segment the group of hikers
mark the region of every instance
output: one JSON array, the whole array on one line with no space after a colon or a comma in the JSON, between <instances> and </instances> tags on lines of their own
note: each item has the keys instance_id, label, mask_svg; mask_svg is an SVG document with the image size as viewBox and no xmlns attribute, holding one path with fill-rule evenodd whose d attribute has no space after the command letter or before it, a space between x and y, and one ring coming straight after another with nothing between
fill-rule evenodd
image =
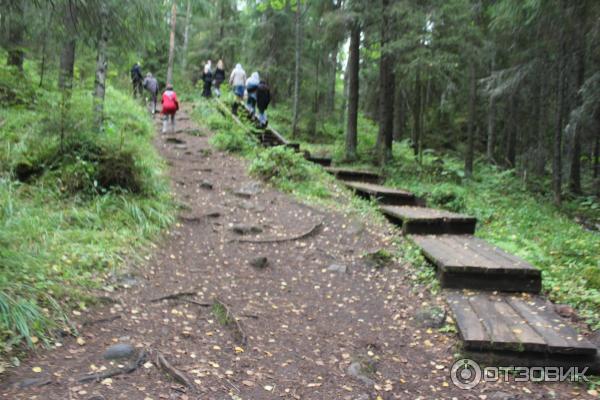
<instances>
[{"instance_id":1,"label":"group of hikers","mask_svg":"<svg viewBox=\"0 0 600 400\"><path fill-rule=\"evenodd\" d=\"M260 79L258 72L253 72L249 78L239 62L232 71L228 82L234 93L239 101L243 101L244 94L246 93L246 107L251 116L256 115L260 127L267 127L267 118L266 111L271 99L269 88L265 80ZM211 60L208 60L204 67L201 78L203 82L203 96L209 98L212 96L212 86L217 97L221 96L220 86L225 80L225 69L223 60L219 60L213 73L212 69ZM234 103L233 110L235 114L237 110L237 103Z\"/></svg>"},{"instance_id":2,"label":"group of hikers","mask_svg":"<svg viewBox=\"0 0 600 400\"><path fill-rule=\"evenodd\" d=\"M268 123L266 111L271 99L270 90L265 80L260 79L258 72L253 72L248 79L241 64L237 64L232 71L228 82L237 100L233 106L233 112L237 113L239 102L243 103L243 98L246 93L246 108L251 117L256 116L260 128L265 128ZM149 93L151 102L151 113L156 114L159 89L159 82L149 71L144 78L139 61L130 70L134 97L142 96L143 88ZM221 85L225 80L226 75L223 60L219 60L213 72L210 59L204 66L201 76L203 87L202 95L207 98L212 97L214 86L214 93L218 98L221 94ZM161 99L163 120L162 132L166 133L170 121L171 130L175 132L175 115L179 108L179 101L171 83L167 83Z\"/></svg>"}]
</instances>

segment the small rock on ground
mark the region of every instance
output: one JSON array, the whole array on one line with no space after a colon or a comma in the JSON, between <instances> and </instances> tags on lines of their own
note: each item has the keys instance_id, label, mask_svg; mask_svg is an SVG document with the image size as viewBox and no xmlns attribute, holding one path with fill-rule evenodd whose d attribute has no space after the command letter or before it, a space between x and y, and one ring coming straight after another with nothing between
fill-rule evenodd
<instances>
[{"instance_id":1,"label":"small rock on ground","mask_svg":"<svg viewBox=\"0 0 600 400\"><path fill-rule=\"evenodd\" d=\"M254 225L242 224L236 224L231 227L231 230L235 233L240 234L238 235L257 234L263 232L263 229L258 226Z\"/></svg>"},{"instance_id":2,"label":"small rock on ground","mask_svg":"<svg viewBox=\"0 0 600 400\"><path fill-rule=\"evenodd\" d=\"M333 272L342 273L346 273L347 271L347 267L346 265L336 264L331 264L327 269L328 271Z\"/></svg>"},{"instance_id":3,"label":"small rock on ground","mask_svg":"<svg viewBox=\"0 0 600 400\"><path fill-rule=\"evenodd\" d=\"M205 189L212 190L213 188L213 184L207 181L201 181L200 183L200 187Z\"/></svg>"},{"instance_id":4,"label":"small rock on ground","mask_svg":"<svg viewBox=\"0 0 600 400\"><path fill-rule=\"evenodd\" d=\"M121 343L111 346L104 352L103 357L108 360L131 358L135 353L135 349L132 345L124 343Z\"/></svg>"},{"instance_id":5,"label":"small rock on ground","mask_svg":"<svg viewBox=\"0 0 600 400\"><path fill-rule=\"evenodd\" d=\"M415 315L415 320L421 327L428 328L440 328L444 325L446 317L446 311L439 307L434 306L432 307L425 307L420 309Z\"/></svg>"},{"instance_id":6,"label":"small rock on ground","mask_svg":"<svg viewBox=\"0 0 600 400\"><path fill-rule=\"evenodd\" d=\"M368 386L372 386L376 383L375 382L364 374L362 370L362 366L360 362L352 362L348 368L347 371L348 375L352 376L362 382L366 385Z\"/></svg>"},{"instance_id":7,"label":"small rock on ground","mask_svg":"<svg viewBox=\"0 0 600 400\"><path fill-rule=\"evenodd\" d=\"M268 265L268 258L263 256L262 256L251 259L249 262L249 264L253 267L261 269L267 267Z\"/></svg>"}]
</instances>

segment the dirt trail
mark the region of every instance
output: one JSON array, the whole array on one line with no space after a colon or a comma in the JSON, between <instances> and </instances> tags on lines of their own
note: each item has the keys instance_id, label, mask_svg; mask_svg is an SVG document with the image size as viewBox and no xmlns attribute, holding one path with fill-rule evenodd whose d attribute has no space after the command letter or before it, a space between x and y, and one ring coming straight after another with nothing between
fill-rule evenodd
<instances>
[{"instance_id":1,"label":"dirt trail","mask_svg":"<svg viewBox=\"0 0 600 400\"><path fill-rule=\"evenodd\" d=\"M364 253L387 247L394 232L391 225L379 226L370 221L300 204L289 196L249 179L244 160L211 149L207 137L190 136L186 132L199 128L181 111L176 135L157 135L156 146L168 162L177 200L187 205L177 224L158 244L145 263L130 271L135 277L130 288L107 294L116 304L95 308L73 318L80 323L81 339L66 337L56 349L38 351L10 374L0 389L0 399L141 399L349 399L455 398L460 399L568 398L585 396L585 390L572 385L488 384L467 392L453 386L449 373L458 344L454 334L443 334L414 319L417 312L439 302L413 283L411 267L395 264L378 269L361 257ZM133 373L118 375L100 382L79 383L78 377L124 365L130 361L110 362L102 358L106 348L117 343L132 343L137 350L158 351L193 382L193 388L186 388L153 364L150 357ZM221 325L209 304L217 297L238 317L244 335L236 335L236 329ZM273 243L243 243L235 239L284 238L301 234L321 225L307 238ZM192 296L154 302L156 298L191 291ZM248 262L262 256L269 258L266 267L252 266ZM243 231L259 228L263 232L241 236L231 228ZM48 379L41 387L27 378ZM15 385L26 382L33 385L20 389ZM355 370L358 362L363 368L357 375Z\"/></svg>"}]
</instances>

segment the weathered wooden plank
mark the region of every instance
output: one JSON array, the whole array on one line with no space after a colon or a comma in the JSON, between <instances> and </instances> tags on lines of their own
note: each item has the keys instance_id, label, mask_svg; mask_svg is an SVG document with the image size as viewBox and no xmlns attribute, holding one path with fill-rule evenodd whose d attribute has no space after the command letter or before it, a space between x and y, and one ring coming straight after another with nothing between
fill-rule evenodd
<instances>
[{"instance_id":1,"label":"weathered wooden plank","mask_svg":"<svg viewBox=\"0 0 600 400\"><path fill-rule=\"evenodd\" d=\"M390 206L384 205L379 208L392 222L396 223L402 227L403 233L407 234L411 233L416 234L442 234L446 233L459 234L473 234L475 230L476 218L465 215L446 211L422 207L402 206Z\"/></svg>"},{"instance_id":2,"label":"weathered wooden plank","mask_svg":"<svg viewBox=\"0 0 600 400\"><path fill-rule=\"evenodd\" d=\"M580 335L570 326L553 310L553 306L540 298L536 297L525 298L514 296L509 296L506 301L529 323L529 325L542 336L547 343L549 352L565 354L585 354L592 355L596 353L596 347Z\"/></svg>"},{"instance_id":3,"label":"weathered wooden plank","mask_svg":"<svg viewBox=\"0 0 600 400\"><path fill-rule=\"evenodd\" d=\"M332 158L328 156L321 156L308 154L306 157L307 160L320 165L327 167L331 166L332 160Z\"/></svg>"},{"instance_id":4,"label":"weathered wooden plank","mask_svg":"<svg viewBox=\"0 0 600 400\"><path fill-rule=\"evenodd\" d=\"M453 291L446 292L447 301L454 315L455 320L457 324L459 333L467 348L482 348L491 340L485 328L482 324L478 316L471 306L467 297L459 292Z\"/></svg>"},{"instance_id":5,"label":"weathered wooden plank","mask_svg":"<svg viewBox=\"0 0 600 400\"><path fill-rule=\"evenodd\" d=\"M416 199L415 195L407 191L396 189L374 184L362 182L348 181L344 184L359 195L370 198L375 198L380 204L393 205L416 205Z\"/></svg>"},{"instance_id":6,"label":"weathered wooden plank","mask_svg":"<svg viewBox=\"0 0 600 400\"><path fill-rule=\"evenodd\" d=\"M325 167L325 170L329 173L333 174L337 178L341 180L358 181L376 183L380 181L380 175L374 172L365 170L359 170L347 168L333 167Z\"/></svg>"},{"instance_id":7,"label":"weathered wooden plank","mask_svg":"<svg viewBox=\"0 0 600 400\"><path fill-rule=\"evenodd\" d=\"M472 260L473 264L485 266L496 271L503 271L509 273L516 271L521 271L526 274L532 274L537 275L540 273L538 269L522 260L517 258L515 262L501 255L507 254L497 247L493 246L482 240L475 240L476 238L470 235L440 235L436 237L451 249L461 254L465 257Z\"/></svg>"}]
</instances>

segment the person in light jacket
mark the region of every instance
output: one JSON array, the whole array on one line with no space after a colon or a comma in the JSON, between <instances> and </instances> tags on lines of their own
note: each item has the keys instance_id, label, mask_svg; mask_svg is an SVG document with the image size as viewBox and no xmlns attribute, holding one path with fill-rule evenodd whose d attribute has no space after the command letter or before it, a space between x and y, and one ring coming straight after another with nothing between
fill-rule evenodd
<instances>
[{"instance_id":1,"label":"person in light jacket","mask_svg":"<svg viewBox=\"0 0 600 400\"><path fill-rule=\"evenodd\" d=\"M244 93L246 82L246 73L239 62L235 67L230 76L229 83L238 99L242 100Z\"/></svg>"},{"instance_id":2,"label":"person in light jacket","mask_svg":"<svg viewBox=\"0 0 600 400\"><path fill-rule=\"evenodd\" d=\"M260 82L260 78L258 72L253 72L246 82L247 100L246 107L251 116L253 116L255 112L257 96L257 90Z\"/></svg>"}]
</instances>

